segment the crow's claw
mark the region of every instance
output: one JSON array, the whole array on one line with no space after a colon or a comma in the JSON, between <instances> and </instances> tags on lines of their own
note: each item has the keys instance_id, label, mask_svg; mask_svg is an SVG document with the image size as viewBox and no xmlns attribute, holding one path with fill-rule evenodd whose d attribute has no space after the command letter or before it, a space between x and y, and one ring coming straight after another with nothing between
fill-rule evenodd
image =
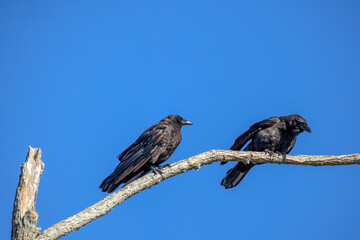
<instances>
[{"instance_id":1,"label":"crow's claw","mask_svg":"<svg viewBox=\"0 0 360 240\"><path fill-rule=\"evenodd\" d=\"M270 150L266 149L264 150L265 154L269 154L270 158L271 157L276 153Z\"/></svg>"},{"instance_id":2,"label":"crow's claw","mask_svg":"<svg viewBox=\"0 0 360 240\"><path fill-rule=\"evenodd\" d=\"M160 168L160 166L157 170L155 167L151 166L151 168L155 175L159 173L164 179L164 177L163 173Z\"/></svg>"},{"instance_id":3,"label":"crow's claw","mask_svg":"<svg viewBox=\"0 0 360 240\"><path fill-rule=\"evenodd\" d=\"M277 151L276 154L278 154L282 156L283 160L287 159L286 158L286 154L285 154L281 152Z\"/></svg>"}]
</instances>

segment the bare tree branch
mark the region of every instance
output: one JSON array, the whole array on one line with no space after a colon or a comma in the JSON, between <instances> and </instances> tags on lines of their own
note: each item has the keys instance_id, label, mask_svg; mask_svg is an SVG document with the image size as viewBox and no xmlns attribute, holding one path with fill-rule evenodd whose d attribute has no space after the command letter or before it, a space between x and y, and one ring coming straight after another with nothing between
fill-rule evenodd
<instances>
[{"instance_id":1,"label":"bare tree branch","mask_svg":"<svg viewBox=\"0 0 360 240\"><path fill-rule=\"evenodd\" d=\"M288 155L284 156L276 154L271 156L262 152L227 151L219 150L212 150L181 161L171 164L170 167L162 169L163 175L151 173L125 186L114 193L109 195L99 202L75 215L64 220L52 226L41 233L36 240L54 240L66 235L73 231L77 230L90 222L107 214L117 205L134 195L161 182L166 179L188 171L194 169L199 170L201 166L211 164L217 161L236 161L260 163L294 164L298 165L327 166L360 164L360 154L356 154L335 156L322 156Z\"/></svg>"},{"instance_id":2,"label":"bare tree branch","mask_svg":"<svg viewBox=\"0 0 360 240\"><path fill-rule=\"evenodd\" d=\"M39 182L44 166L41 160L41 150L38 148L30 148L26 160L21 167L21 173L14 203L12 225L12 240L36 239L37 240L54 240L66 235L73 231L77 230L88 223L107 214L117 205L134 195L166 179L188 171L194 169L199 170L201 166L210 164L217 161L237 161L259 163L266 163L289 164L319 166L330 166L341 165L360 164L360 154L356 154L335 156L329 156L281 155L275 154L271 156L262 152L225 151L223 150L212 150L178 162L171 164L170 167L162 169L163 175L151 173L123 187L113 194L109 195L99 202L75 215L56 224L47 229L40 234L40 228L37 227L38 214L35 209L36 198Z\"/></svg>"},{"instance_id":3,"label":"bare tree branch","mask_svg":"<svg viewBox=\"0 0 360 240\"><path fill-rule=\"evenodd\" d=\"M41 150L38 148L33 148L29 147L29 151L27 157L25 161L21 166L21 173L19 183L17 188L16 193L14 204L12 222L12 229L11 240L22 240L35 239L40 233L41 229L37 227L38 214L35 209L36 198L40 179L44 166L44 164L41 160Z\"/></svg>"}]
</instances>

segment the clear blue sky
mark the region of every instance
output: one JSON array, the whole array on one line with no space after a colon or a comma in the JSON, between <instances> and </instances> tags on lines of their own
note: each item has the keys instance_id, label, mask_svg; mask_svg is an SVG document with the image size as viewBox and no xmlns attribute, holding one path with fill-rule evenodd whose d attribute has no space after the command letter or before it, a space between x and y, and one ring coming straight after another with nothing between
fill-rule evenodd
<instances>
[{"instance_id":1,"label":"clear blue sky","mask_svg":"<svg viewBox=\"0 0 360 240\"><path fill-rule=\"evenodd\" d=\"M170 114L176 113L191 121L196 125L183 127L183 141L168 162L174 162L211 149L228 149L236 138L254 122L276 115L300 114L307 120L314 133L300 135L291 154L347 154L359 152L360 116L360 1L96 1L0 1L0 103L1 109L0 128L1 172L2 193L0 197L0 239L8 239L10 235L12 206L21 164L25 158L29 145L42 148L45 167L41 180L37 201L40 228L44 229L95 203L107 195L98 189L99 184L117 165L116 156L130 144L149 126ZM263 165L254 168L237 188L226 190L219 184L231 164L224 166L213 164L168 180L133 197L117 207L105 216L62 239L302 239L360 239L360 166L316 167L273 165Z\"/></svg>"}]
</instances>

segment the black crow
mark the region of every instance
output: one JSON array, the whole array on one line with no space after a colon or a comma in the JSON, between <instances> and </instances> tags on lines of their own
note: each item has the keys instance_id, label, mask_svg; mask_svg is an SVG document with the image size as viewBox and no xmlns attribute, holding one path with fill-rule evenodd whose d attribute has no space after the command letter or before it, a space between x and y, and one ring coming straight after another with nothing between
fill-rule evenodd
<instances>
[{"instance_id":1,"label":"black crow","mask_svg":"<svg viewBox=\"0 0 360 240\"><path fill-rule=\"evenodd\" d=\"M294 146L297 136L304 131L311 133L311 130L306 121L306 120L299 115L295 114L293 115L278 117L272 117L256 123L250 127L247 131L237 138L230 150L240 150L250 139L251 141L243 151L262 151L272 153L288 154ZM221 183L226 189L236 187L248 172L255 164L252 163L248 164L242 162L238 162L233 168L228 171ZM221 162L222 165L227 162Z\"/></svg>"},{"instance_id":2,"label":"black crow","mask_svg":"<svg viewBox=\"0 0 360 240\"><path fill-rule=\"evenodd\" d=\"M180 129L184 125L192 125L193 123L184 119L178 115L170 115L147 129L137 140L118 156L120 162L111 175L104 179L99 188L104 192L112 193L120 184L127 184L143 176L152 170L162 172L154 168L157 167L171 156L181 141L182 137Z\"/></svg>"}]
</instances>

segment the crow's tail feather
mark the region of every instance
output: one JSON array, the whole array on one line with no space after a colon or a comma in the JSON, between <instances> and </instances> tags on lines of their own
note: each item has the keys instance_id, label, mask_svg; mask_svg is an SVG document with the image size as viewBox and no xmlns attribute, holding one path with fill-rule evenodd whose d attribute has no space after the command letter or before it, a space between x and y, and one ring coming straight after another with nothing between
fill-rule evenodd
<instances>
[{"instance_id":1,"label":"crow's tail feather","mask_svg":"<svg viewBox=\"0 0 360 240\"><path fill-rule=\"evenodd\" d=\"M250 164L246 164L242 162L238 162L233 168L228 171L226 175L221 182L221 186L222 184L226 189L236 187L240 182L246 175L255 164L251 163Z\"/></svg>"},{"instance_id":2,"label":"crow's tail feather","mask_svg":"<svg viewBox=\"0 0 360 240\"><path fill-rule=\"evenodd\" d=\"M151 169L146 168L142 168L134 174L130 174L124 178L120 181L118 181L119 177L118 175L111 174L111 175L104 179L100 186L98 187L104 192L112 193L115 189L117 189L119 185L124 184L128 184L133 181L147 174Z\"/></svg>"},{"instance_id":3,"label":"crow's tail feather","mask_svg":"<svg viewBox=\"0 0 360 240\"><path fill-rule=\"evenodd\" d=\"M103 192L107 192L110 193L114 191L121 183L121 182L117 184L116 183L114 177L111 175L109 176L103 180L103 181L99 187Z\"/></svg>"}]
</instances>

